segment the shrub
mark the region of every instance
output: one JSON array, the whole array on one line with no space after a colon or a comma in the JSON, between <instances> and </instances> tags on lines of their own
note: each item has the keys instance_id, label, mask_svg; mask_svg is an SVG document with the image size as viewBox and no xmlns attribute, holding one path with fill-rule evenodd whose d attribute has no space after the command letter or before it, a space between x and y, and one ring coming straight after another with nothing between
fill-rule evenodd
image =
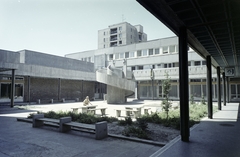
<instances>
[{"instance_id":1,"label":"shrub","mask_svg":"<svg viewBox=\"0 0 240 157\"><path fill-rule=\"evenodd\" d=\"M120 120L119 119L118 124L123 126L128 125L132 125L133 123L132 118L130 117L125 117L125 120Z\"/></svg>"},{"instance_id":2,"label":"shrub","mask_svg":"<svg viewBox=\"0 0 240 157\"><path fill-rule=\"evenodd\" d=\"M125 128L122 133L124 136L133 136L144 139L149 139L149 138L146 132L140 128L139 128L135 126L129 126Z\"/></svg>"},{"instance_id":3,"label":"shrub","mask_svg":"<svg viewBox=\"0 0 240 157\"><path fill-rule=\"evenodd\" d=\"M137 118L137 123L136 121L137 126L143 130L146 130L148 128L148 124L146 120L147 119L141 118Z\"/></svg>"}]
</instances>

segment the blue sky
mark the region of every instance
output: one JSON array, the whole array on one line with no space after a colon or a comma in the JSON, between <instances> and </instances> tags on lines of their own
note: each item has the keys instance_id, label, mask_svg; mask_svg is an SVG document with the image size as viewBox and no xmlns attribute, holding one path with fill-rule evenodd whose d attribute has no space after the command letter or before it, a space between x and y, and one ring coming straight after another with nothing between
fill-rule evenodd
<instances>
[{"instance_id":1,"label":"blue sky","mask_svg":"<svg viewBox=\"0 0 240 157\"><path fill-rule=\"evenodd\" d=\"M141 24L144 28L144 32L148 34L148 40L150 40L167 37L174 36L176 35L174 34L137 2L134 0L0 0L0 19L1 23L0 28L0 49L16 51L26 49L51 54L61 56L71 53L97 49L98 30L105 29L110 25L122 22L128 22L133 25Z\"/></svg>"}]
</instances>

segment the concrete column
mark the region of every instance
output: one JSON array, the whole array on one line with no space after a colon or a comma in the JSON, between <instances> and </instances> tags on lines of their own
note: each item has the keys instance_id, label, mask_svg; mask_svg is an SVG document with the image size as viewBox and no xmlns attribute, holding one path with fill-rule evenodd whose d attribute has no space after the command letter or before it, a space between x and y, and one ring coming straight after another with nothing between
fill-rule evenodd
<instances>
[{"instance_id":1,"label":"concrete column","mask_svg":"<svg viewBox=\"0 0 240 157\"><path fill-rule=\"evenodd\" d=\"M179 84L179 80L176 81L178 81L177 88L177 96L178 100L180 96L179 90L180 92Z\"/></svg>"},{"instance_id":2,"label":"concrete column","mask_svg":"<svg viewBox=\"0 0 240 157\"><path fill-rule=\"evenodd\" d=\"M213 92L212 96L213 94L213 99L216 99L216 93L215 84L212 84L212 94Z\"/></svg>"},{"instance_id":3,"label":"concrete column","mask_svg":"<svg viewBox=\"0 0 240 157\"><path fill-rule=\"evenodd\" d=\"M151 80L152 86L152 100L154 100L154 80L153 79Z\"/></svg>"},{"instance_id":4,"label":"concrete column","mask_svg":"<svg viewBox=\"0 0 240 157\"><path fill-rule=\"evenodd\" d=\"M181 130L180 128L181 136L181 140L186 142L189 141L190 132L189 127L189 85L188 66L188 53L187 36L187 32L186 27L182 27L180 28L179 37L179 74L180 98L180 122Z\"/></svg>"},{"instance_id":5,"label":"concrete column","mask_svg":"<svg viewBox=\"0 0 240 157\"><path fill-rule=\"evenodd\" d=\"M230 94L229 90L230 92L229 86L230 88L229 83L229 77L226 77L226 93L227 101L229 104L230 99L230 95L229 92Z\"/></svg>"},{"instance_id":6,"label":"concrete column","mask_svg":"<svg viewBox=\"0 0 240 157\"><path fill-rule=\"evenodd\" d=\"M11 80L12 78L11 83L11 109L14 105L14 101L15 93L15 69L12 69L12 76Z\"/></svg>"},{"instance_id":7,"label":"concrete column","mask_svg":"<svg viewBox=\"0 0 240 157\"><path fill-rule=\"evenodd\" d=\"M135 84L135 99L139 99L138 94L138 81L136 81Z\"/></svg>"},{"instance_id":8,"label":"concrete column","mask_svg":"<svg viewBox=\"0 0 240 157\"><path fill-rule=\"evenodd\" d=\"M82 85L81 90L81 99L84 100L83 93L84 92L83 89L84 91L83 84L83 79L82 82L81 87ZM100 90L101 92L101 87ZM101 84L100 83L100 85L101 85Z\"/></svg>"},{"instance_id":9,"label":"concrete column","mask_svg":"<svg viewBox=\"0 0 240 157\"><path fill-rule=\"evenodd\" d=\"M28 76L28 102L30 103L31 98L30 97L30 87L31 83L30 80L30 76Z\"/></svg>"},{"instance_id":10,"label":"concrete column","mask_svg":"<svg viewBox=\"0 0 240 157\"><path fill-rule=\"evenodd\" d=\"M221 82L220 71L220 67L217 67L217 90L218 88L217 92L218 104L218 109L221 110Z\"/></svg>"},{"instance_id":11,"label":"concrete column","mask_svg":"<svg viewBox=\"0 0 240 157\"><path fill-rule=\"evenodd\" d=\"M223 83L223 103L225 107L226 105L226 81L225 72L222 73Z\"/></svg>"},{"instance_id":12,"label":"concrete column","mask_svg":"<svg viewBox=\"0 0 240 157\"><path fill-rule=\"evenodd\" d=\"M212 97L212 78L211 63L211 56L207 56L206 60L207 70L207 94L208 110L208 118L211 119L212 119L213 112Z\"/></svg>"},{"instance_id":13,"label":"concrete column","mask_svg":"<svg viewBox=\"0 0 240 157\"><path fill-rule=\"evenodd\" d=\"M61 98L61 79L59 77L58 82L58 99L60 102Z\"/></svg>"}]
</instances>

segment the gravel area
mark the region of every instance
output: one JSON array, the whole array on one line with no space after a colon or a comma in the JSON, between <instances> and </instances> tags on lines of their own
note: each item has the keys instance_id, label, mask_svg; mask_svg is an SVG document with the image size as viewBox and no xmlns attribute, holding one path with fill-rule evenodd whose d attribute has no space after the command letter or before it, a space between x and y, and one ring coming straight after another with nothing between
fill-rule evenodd
<instances>
[{"instance_id":1,"label":"gravel area","mask_svg":"<svg viewBox=\"0 0 240 157\"><path fill-rule=\"evenodd\" d=\"M147 132L149 138L153 141L161 142L166 143L170 142L172 140L180 134L180 131L169 127L166 127L162 125L158 124L148 123L148 127ZM121 126L119 125L115 122L116 123L108 123L108 131L109 133L118 135L122 135L122 132L125 128L125 126Z\"/></svg>"}]
</instances>

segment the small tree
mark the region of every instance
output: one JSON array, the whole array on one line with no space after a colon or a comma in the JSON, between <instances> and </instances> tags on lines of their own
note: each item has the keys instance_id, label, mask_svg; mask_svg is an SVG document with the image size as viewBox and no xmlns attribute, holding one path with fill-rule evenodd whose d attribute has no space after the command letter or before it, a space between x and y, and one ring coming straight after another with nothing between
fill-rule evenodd
<instances>
[{"instance_id":1,"label":"small tree","mask_svg":"<svg viewBox=\"0 0 240 157\"><path fill-rule=\"evenodd\" d=\"M171 108L171 102L169 100L169 93L171 89L171 86L170 81L171 81L169 77L169 74L167 73L165 74L166 78L167 79L163 80L162 84L163 92L164 96L163 94L164 101L163 99L161 106L162 105L163 110L165 111L167 115L167 120L168 118L169 109Z\"/></svg>"},{"instance_id":2,"label":"small tree","mask_svg":"<svg viewBox=\"0 0 240 157\"><path fill-rule=\"evenodd\" d=\"M202 94L201 104L202 103L204 105L206 105L204 94Z\"/></svg>"},{"instance_id":3,"label":"small tree","mask_svg":"<svg viewBox=\"0 0 240 157\"><path fill-rule=\"evenodd\" d=\"M195 95L191 94L190 101L191 104L195 104L194 100L194 96Z\"/></svg>"}]
</instances>

